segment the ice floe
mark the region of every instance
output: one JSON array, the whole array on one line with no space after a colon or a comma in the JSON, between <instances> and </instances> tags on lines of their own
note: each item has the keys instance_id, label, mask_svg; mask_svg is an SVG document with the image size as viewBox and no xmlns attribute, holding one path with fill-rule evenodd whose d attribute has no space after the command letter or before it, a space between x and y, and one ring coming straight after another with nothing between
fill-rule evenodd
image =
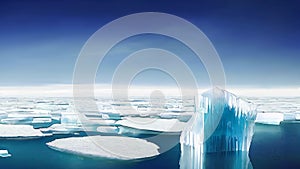
<instances>
[{"instance_id":1,"label":"ice floe","mask_svg":"<svg viewBox=\"0 0 300 169\"><path fill-rule=\"evenodd\" d=\"M294 113L283 113L284 117L284 121L292 121L296 120L296 114Z\"/></svg>"},{"instance_id":2,"label":"ice floe","mask_svg":"<svg viewBox=\"0 0 300 169\"><path fill-rule=\"evenodd\" d=\"M72 125L58 124L54 124L47 128L44 128L40 129L42 132L55 134L69 134L77 132L79 132L83 131L83 129L81 125Z\"/></svg>"},{"instance_id":3,"label":"ice floe","mask_svg":"<svg viewBox=\"0 0 300 169\"><path fill-rule=\"evenodd\" d=\"M52 121L52 119L50 115L46 114L37 114L31 113L27 112L29 113L12 113L8 114L5 118L1 119L1 121L0 122L6 124L28 124L45 123L51 123Z\"/></svg>"},{"instance_id":4,"label":"ice floe","mask_svg":"<svg viewBox=\"0 0 300 169\"><path fill-rule=\"evenodd\" d=\"M93 123L103 126L111 126L115 125L116 121L117 120L108 120L97 118L91 118L93 119L89 119L87 120L91 123Z\"/></svg>"},{"instance_id":5,"label":"ice floe","mask_svg":"<svg viewBox=\"0 0 300 169\"><path fill-rule=\"evenodd\" d=\"M118 127L112 126L101 126L97 128L97 131L101 133L110 133L114 134L118 133Z\"/></svg>"},{"instance_id":6,"label":"ice floe","mask_svg":"<svg viewBox=\"0 0 300 169\"><path fill-rule=\"evenodd\" d=\"M51 142L47 143L49 147L55 150L86 156L99 157L124 160L141 159L155 156L160 154L158 151L159 147L155 144L142 139L128 137L114 136L89 136L85 137L73 137L69 138L57 139Z\"/></svg>"},{"instance_id":7,"label":"ice floe","mask_svg":"<svg viewBox=\"0 0 300 169\"><path fill-rule=\"evenodd\" d=\"M35 129L30 125L8 125L0 124L0 138L39 138L37 137L47 136L40 131L41 130Z\"/></svg>"},{"instance_id":8,"label":"ice floe","mask_svg":"<svg viewBox=\"0 0 300 169\"><path fill-rule=\"evenodd\" d=\"M149 118L129 117L128 117L116 122L116 124L117 124L127 127L143 130L157 131L160 132L181 132L184 128L186 124L187 123L181 122L176 119L167 119Z\"/></svg>"},{"instance_id":9,"label":"ice floe","mask_svg":"<svg viewBox=\"0 0 300 169\"><path fill-rule=\"evenodd\" d=\"M265 124L276 125L280 125L280 124L284 119L284 114L282 113L258 113L255 121L257 123Z\"/></svg>"},{"instance_id":10,"label":"ice floe","mask_svg":"<svg viewBox=\"0 0 300 169\"><path fill-rule=\"evenodd\" d=\"M6 158L7 157L11 157L11 154L9 154L8 150L0 150L0 157Z\"/></svg>"},{"instance_id":11,"label":"ice floe","mask_svg":"<svg viewBox=\"0 0 300 169\"><path fill-rule=\"evenodd\" d=\"M61 124L72 125L76 125L81 123L79 117L77 113L67 112L62 112L61 115Z\"/></svg>"}]
</instances>

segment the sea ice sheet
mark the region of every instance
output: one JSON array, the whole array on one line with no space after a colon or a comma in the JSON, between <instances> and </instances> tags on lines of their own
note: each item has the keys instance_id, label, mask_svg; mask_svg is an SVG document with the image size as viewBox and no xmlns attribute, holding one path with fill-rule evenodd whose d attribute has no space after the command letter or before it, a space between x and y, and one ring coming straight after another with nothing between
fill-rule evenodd
<instances>
[{"instance_id":1,"label":"sea ice sheet","mask_svg":"<svg viewBox=\"0 0 300 169\"><path fill-rule=\"evenodd\" d=\"M7 157L11 157L11 154L9 154L8 150L0 150L0 157L6 158Z\"/></svg>"},{"instance_id":2,"label":"sea ice sheet","mask_svg":"<svg viewBox=\"0 0 300 169\"><path fill-rule=\"evenodd\" d=\"M167 119L149 118L129 117L128 117L116 122L116 124L121 125L127 127L143 130L157 131L160 132L181 132L184 128L186 124L186 123L180 121L176 119Z\"/></svg>"},{"instance_id":3,"label":"sea ice sheet","mask_svg":"<svg viewBox=\"0 0 300 169\"><path fill-rule=\"evenodd\" d=\"M280 125L280 124L284 119L284 114L282 113L258 113L255 121L257 123L265 124L274 125Z\"/></svg>"},{"instance_id":4,"label":"sea ice sheet","mask_svg":"<svg viewBox=\"0 0 300 169\"><path fill-rule=\"evenodd\" d=\"M155 144L142 139L128 137L116 136L89 136L85 137L73 137L69 138L57 139L46 144L51 148L60 151L65 152L87 156L100 157L125 160L139 159L151 157L159 155L158 151L159 147Z\"/></svg>"},{"instance_id":5,"label":"sea ice sheet","mask_svg":"<svg viewBox=\"0 0 300 169\"><path fill-rule=\"evenodd\" d=\"M6 125L0 124L0 138L26 138L31 137L31 138L35 137L39 137L46 136L40 130L36 129L35 129L30 125Z\"/></svg>"}]
</instances>

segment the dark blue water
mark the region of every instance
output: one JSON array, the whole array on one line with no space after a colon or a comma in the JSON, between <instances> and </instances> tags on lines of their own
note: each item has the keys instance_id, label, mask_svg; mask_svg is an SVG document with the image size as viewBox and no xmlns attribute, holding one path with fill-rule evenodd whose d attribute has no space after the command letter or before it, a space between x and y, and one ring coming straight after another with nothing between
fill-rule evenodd
<instances>
[{"instance_id":1,"label":"dark blue water","mask_svg":"<svg viewBox=\"0 0 300 169\"><path fill-rule=\"evenodd\" d=\"M57 138L61 138L63 136L54 136L31 140L0 140L0 149L8 149L13 156L9 158L0 158L0 169L34 169L38 168L49 169L111 169L151 169L155 168L170 169L179 169L180 147L179 145L157 157L148 160L132 161L111 160L107 159L82 157L70 154L58 152L48 148L45 144ZM256 132L254 136L249 155L252 165L254 169L300 169L300 124L290 123L285 123L280 126L256 125L255 128ZM222 155L209 155L206 160L211 162L209 168L221 169L217 162L225 156L221 154ZM211 166L214 162L215 161L216 166Z\"/></svg>"},{"instance_id":2,"label":"dark blue water","mask_svg":"<svg viewBox=\"0 0 300 169\"><path fill-rule=\"evenodd\" d=\"M283 123L279 126L266 126L268 125L260 126L262 125L254 127L256 130L251 147L250 154L250 158L254 169L300 169L300 123L294 123L290 122L288 123Z\"/></svg>"}]
</instances>

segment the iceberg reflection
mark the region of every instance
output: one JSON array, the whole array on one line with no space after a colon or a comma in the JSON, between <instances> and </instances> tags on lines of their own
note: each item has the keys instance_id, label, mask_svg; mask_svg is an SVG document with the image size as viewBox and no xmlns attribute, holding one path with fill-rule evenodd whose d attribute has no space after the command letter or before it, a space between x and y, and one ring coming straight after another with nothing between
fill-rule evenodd
<instances>
[{"instance_id":1,"label":"iceberg reflection","mask_svg":"<svg viewBox=\"0 0 300 169\"><path fill-rule=\"evenodd\" d=\"M203 158L202 168L204 169L253 169L250 159L248 155L248 152L242 151L238 151L236 152L227 152L211 153L203 154L204 157ZM202 169L201 168L197 168L200 169Z\"/></svg>"}]
</instances>

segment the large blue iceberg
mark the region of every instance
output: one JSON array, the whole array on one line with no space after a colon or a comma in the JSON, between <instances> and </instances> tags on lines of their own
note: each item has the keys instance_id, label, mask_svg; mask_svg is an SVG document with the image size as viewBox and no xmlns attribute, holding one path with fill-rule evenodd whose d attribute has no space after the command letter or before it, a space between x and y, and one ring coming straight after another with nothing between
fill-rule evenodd
<instances>
[{"instance_id":1,"label":"large blue iceberg","mask_svg":"<svg viewBox=\"0 0 300 169\"><path fill-rule=\"evenodd\" d=\"M181 169L201 169L205 161L205 154L212 153L237 152L248 152L251 144L256 115L256 108L253 104L242 99L224 90L215 88L202 94L202 95L196 103L195 108L195 113L185 129L182 133L180 138L181 146L181 154L180 165Z\"/></svg>"}]
</instances>

